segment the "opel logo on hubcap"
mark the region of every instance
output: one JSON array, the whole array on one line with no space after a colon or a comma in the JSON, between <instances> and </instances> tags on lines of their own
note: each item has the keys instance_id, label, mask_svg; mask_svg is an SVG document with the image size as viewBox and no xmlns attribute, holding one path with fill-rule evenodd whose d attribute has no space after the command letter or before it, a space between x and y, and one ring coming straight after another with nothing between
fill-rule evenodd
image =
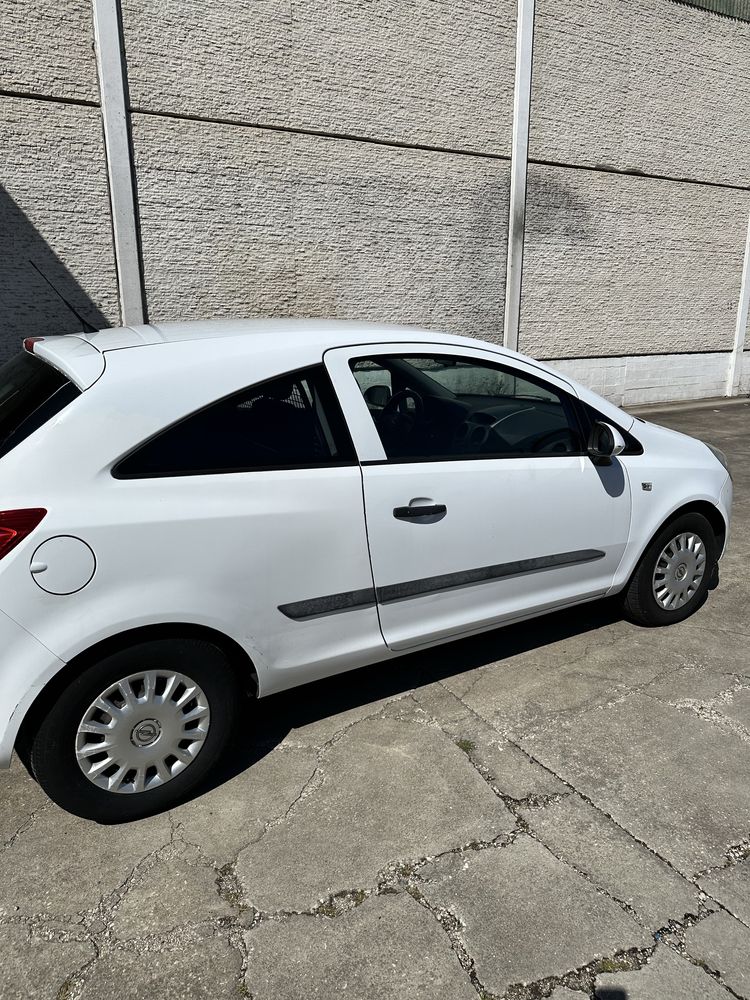
<instances>
[{"instance_id":1,"label":"opel logo on hubcap","mask_svg":"<svg viewBox=\"0 0 750 1000\"><path fill-rule=\"evenodd\" d=\"M131 734L131 742L138 747L146 747L156 742L161 734L161 724L155 719L146 719L139 723L133 730Z\"/></svg>"}]
</instances>

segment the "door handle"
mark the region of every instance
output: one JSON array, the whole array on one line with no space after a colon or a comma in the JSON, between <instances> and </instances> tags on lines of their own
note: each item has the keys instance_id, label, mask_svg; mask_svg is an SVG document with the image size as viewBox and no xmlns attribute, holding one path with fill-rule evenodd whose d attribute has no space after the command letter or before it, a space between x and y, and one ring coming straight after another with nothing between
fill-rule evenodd
<instances>
[{"instance_id":1,"label":"door handle","mask_svg":"<svg viewBox=\"0 0 750 1000\"><path fill-rule=\"evenodd\" d=\"M447 507L443 504L430 504L432 505L395 507L393 513L394 518L408 520L420 518L427 516L443 515L447 513Z\"/></svg>"}]
</instances>

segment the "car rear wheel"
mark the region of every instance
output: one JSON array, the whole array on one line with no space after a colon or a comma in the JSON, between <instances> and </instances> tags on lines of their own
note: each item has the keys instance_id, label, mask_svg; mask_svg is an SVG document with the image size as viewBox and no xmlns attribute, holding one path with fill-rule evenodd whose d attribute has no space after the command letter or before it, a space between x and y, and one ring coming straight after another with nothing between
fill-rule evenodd
<instances>
[{"instance_id":1,"label":"car rear wheel","mask_svg":"<svg viewBox=\"0 0 750 1000\"><path fill-rule=\"evenodd\" d=\"M623 595L623 604L626 615L638 623L653 626L669 625L686 619L701 607L714 577L719 553L716 537L708 520L699 513L688 513L677 518L665 526L653 540L644 554Z\"/></svg>"},{"instance_id":2,"label":"car rear wheel","mask_svg":"<svg viewBox=\"0 0 750 1000\"><path fill-rule=\"evenodd\" d=\"M236 684L226 656L218 647L202 639L166 639L145 642L110 655L82 670L46 709L29 740L25 757L32 773L47 794L63 808L79 816L101 822L122 822L158 812L179 802L202 780L221 755L232 727L236 703Z\"/></svg>"}]
</instances>

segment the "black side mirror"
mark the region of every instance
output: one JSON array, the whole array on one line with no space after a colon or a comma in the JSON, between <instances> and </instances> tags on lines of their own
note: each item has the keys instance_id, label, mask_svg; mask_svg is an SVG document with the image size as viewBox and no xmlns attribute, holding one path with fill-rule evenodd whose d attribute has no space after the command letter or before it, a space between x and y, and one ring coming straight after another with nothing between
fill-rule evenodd
<instances>
[{"instance_id":1,"label":"black side mirror","mask_svg":"<svg viewBox=\"0 0 750 1000\"><path fill-rule=\"evenodd\" d=\"M593 425L589 436L587 451L594 464L609 465L613 456L619 455L625 449L625 442L617 429L603 421L596 421Z\"/></svg>"}]
</instances>

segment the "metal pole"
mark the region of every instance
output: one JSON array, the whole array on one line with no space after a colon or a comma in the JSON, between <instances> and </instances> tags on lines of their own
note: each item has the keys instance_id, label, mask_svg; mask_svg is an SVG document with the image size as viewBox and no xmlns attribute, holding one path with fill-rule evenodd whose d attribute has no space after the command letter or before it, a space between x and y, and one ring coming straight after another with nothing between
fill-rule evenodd
<instances>
[{"instance_id":1,"label":"metal pole","mask_svg":"<svg viewBox=\"0 0 750 1000\"><path fill-rule=\"evenodd\" d=\"M109 185L114 247L123 325L140 324L144 322L145 312L140 267L133 181L133 168L129 141L125 95L125 75L119 13L117 0L93 0L94 35L101 99L101 108Z\"/></svg>"},{"instance_id":2,"label":"metal pole","mask_svg":"<svg viewBox=\"0 0 750 1000\"><path fill-rule=\"evenodd\" d=\"M504 345L513 350L518 350L525 223L528 153L532 74L535 0L518 0L514 103L511 170L510 199L504 321Z\"/></svg>"},{"instance_id":3,"label":"metal pole","mask_svg":"<svg viewBox=\"0 0 750 1000\"><path fill-rule=\"evenodd\" d=\"M727 396L738 395L742 361L750 308L750 216L749 218L744 257L733 349L729 360L726 391Z\"/></svg>"}]
</instances>

